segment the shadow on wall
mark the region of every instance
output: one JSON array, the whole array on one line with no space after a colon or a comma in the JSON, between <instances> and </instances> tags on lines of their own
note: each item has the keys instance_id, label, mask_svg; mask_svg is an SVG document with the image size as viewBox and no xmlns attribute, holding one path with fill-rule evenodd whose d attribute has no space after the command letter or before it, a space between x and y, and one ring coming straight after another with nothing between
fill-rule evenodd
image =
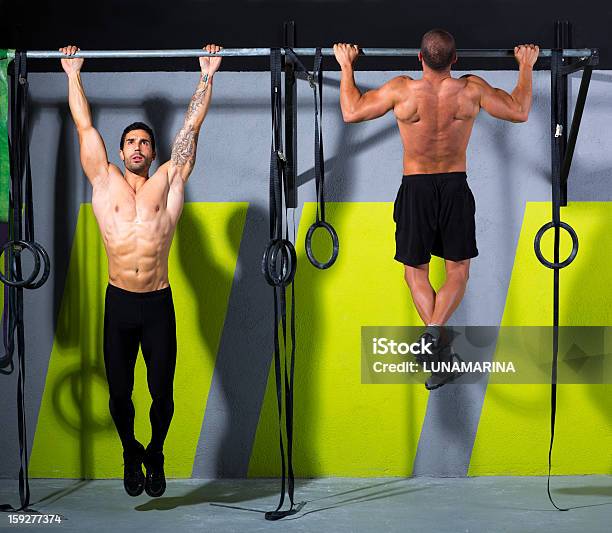
<instances>
[{"instance_id":1,"label":"shadow on wall","mask_svg":"<svg viewBox=\"0 0 612 533\"><path fill-rule=\"evenodd\" d=\"M74 129L67 104L60 108L61 123L57 154L54 187L53 252L51 256L53 273L67 273L71 257L76 262L74 271L79 278L79 283L72 286L67 302L65 298L68 279L61 275L53 275L53 297L55 344L67 352L75 355L75 365L64 369L53 381L51 395L53 408L58 421L67 433L77 436L80 478L92 477L94 470L93 442L99 432L109 430L113 423L108 416L97 414L92 389L97 386L106 387L106 377L101 356L103 343L97 333L102 329L102 316L100 312L84 312L84 310L103 309L99 290L92 290L92 284L102 276L100 262L105 260L99 256L97 247L88 245L87 234L98 228L83 228L83 232L71 242L79 215L73 217L74 205L83 202L85 198L77 199L78 191L89 186L82 172L74 173L72 162L79 160L79 155L73 148ZM84 260L95 266L93 270L85 267ZM63 314L59 313L62 303L66 306ZM71 246L73 251L80 249L81 253L71 253Z\"/></svg>"},{"instance_id":2,"label":"shadow on wall","mask_svg":"<svg viewBox=\"0 0 612 533\"><path fill-rule=\"evenodd\" d=\"M206 316L204 303L206 299L211 297L211 288L226 286L232 282L213 259L214 255L209 244L210 236L206 235L192 210L184 210L181 215L180 221L175 238L178 245L180 261L189 275L188 280L192 290L192 296L198 304L198 318L199 330L209 354L216 355L216 348L218 344L218 335L216 329L212 327L213 320ZM156 134L157 164L170 160L171 148L174 139L173 133L170 128L173 114L172 104L168 99L161 97L152 97L144 100L143 107L147 123L151 125ZM228 231L232 249L237 251L240 240L240 225L231 224ZM185 204L190 201L188 188L185 192ZM241 217L238 212L235 216Z\"/></svg>"},{"instance_id":3,"label":"shadow on wall","mask_svg":"<svg viewBox=\"0 0 612 533\"><path fill-rule=\"evenodd\" d=\"M261 271L261 260L262 250L268 238L269 226L267 214L261 206L254 202L249 204L243 235L233 230L238 218L238 212L227 222L226 237L234 248L239 249L238 260L232 286L231 296L233 300L225 320L222 345L215 369L215 384L220 392L213 394L212 403L207 406L206 418L200 437L198 453L194 467L194 476L209 477L245 477L254 436L269 373L272 337L271 310L271 290L264 281Z\"/></svg>"},{"instance_id":4,"label":"shadow on wall","mask_svg":"<svg viewBox=\"0 0 612 533\"><path fill-rule=\"evenodd\" d=\"M220 288L229 286L233 292L250 290L254 280L245 279L241 276L234 278L234 272L230 272L217 263L212 247L213 240L225 239L233 253L239 258L235 271L247 273L252 270L241 266L240 261L250 260L257 261L255 257L244 257L244 253L239 254L244 221L246 217L246 207L234 210L227 222L225 235L208 235L194 211L187 209L183 211L177 231L176 242L180 262L187 274L187 283L197 310L197 332L207 349L204 355L211 357L210 366L215 367L220 337L225 317L211 314L210 301L220 297L218 293ZM241 369L241 375L228 371L225 365L221 365L222 371L215 371L215 375L218 379L222 397L225 404L231 406L225 413L221 445L216 448L215 463L219 472L232 471L224 464L232 460L231 453L235 448L237 440L243 436L241 430L241 416L236 411L234 399L236 387L246 382L242 373L249 365L250 354L246 350L233 354L233 369ZM170 154L168 149L172 144L170 125L174 112L170 101L161 97L145 99L144 105L145 115L155 131L160 133L159 146L158 157L159 161L169 160ZM203 384L202 389L191 393L208 395L208 384ZM267 222L263 213L255 218L263 227ZM189 188L185 190L185 203L190 202ZM251 204L248 209L255 210L259 209ZM232 287L232 282L238 283L238 287ZM255 403L258 398L251 398ZM242 334L236 330L235 335Z\"/></svg>"},{"instance_id":5,"label":"shadow on wall","mask_svg":"<svg viewBox=\"0 0 612 533\"><path fill-rule=\"evenodd\" d=\"M580 241L580 247L577 259L572 265L560 271L560 324L573 326L610 325L606 301L609 296L605 263L609 265L608 226L610 208L587 201L610 203L611 188L602 189L602 184L607 184L610 170L599 162L595 168L587 156L580 157L580 134L569 179L569 206L561 209L561 218L575 227ZM561 384L558 389L559 407L553 472L562 474L585 473L611 473L612 469L609 454L600 455L605 446L599 439L590 440L588 435L598 435L601 427L609 427L612 422L610 411L610 385L575 385ZM542 461L534 466L526 458L517 473L540 474L544 472L547 443L546 427L549 405L549 385L537 387L523 386L526 392L520 397L505 393L503 386L489 388L488 400L500 406L510 406L515 414L519 413L524 419L513 422L527 426L536 414L540 423L532 444L514 442L514 450L522 446L531 453L537 451ZM521 236L529 242L522 255L517 252L515 267L521 271L520 262L533 265L533 284L523 284L523 290L528 289L515 301L508 301L505 318L516 324L522 324L522 318L534 324L552 324L552 273L533 258L533 245L534 232ZM592 86L587 101L587 114L590 106L599 109L607 107L610 103L592 92ZM501 474L510 473L503 465L508 459L493 459L489 458L490 465L498 463L498 471L491 465L486 473ZM548 231L543 241L544 255L552 260L552 231ZM561 261L569 254L567 233L561 230ZM602 73L594 73L591 80L608 83L612 82L612 76ZM604 339L594 339L593 353L604 353ZM550 202L543 208L544 214L536 227L550 220ZM537 319L530 308L540 297L545 299L536 306L541 311ZM535 212L527 209L522 231L528 231L531 226L527 214ZM582 147L588 155L594 147ZM585 115L580 129L586 128ZM576 435L576 427L585 429ZM570 104L570 119L574 110ZM565 354L560 351L559 358L563 359ZM581 73L575 76L580 82Z\"/></svg>"},{"instance_id":6,"label":"shadow on wall","mask_svg":"<svg viewBox=\"0 0 612 533\"><path fill-rule=\"evenodd\" d=\"M80 151L76 142L77 134L66 100L54 100L47 102L36 100L30 107L29 121L33 126L40 123L43 111L47 106L56 112L60 124L56 144L55 168L51 174L53 194L52 213L52 230L48 238L53 240L52 246L45 242L40 243L48 250L51 261L52 299L53 319L53 332L57 327L57 321L66 283L66 274L68 270L79 211L79 205L88 201L90 185L80 165ZM36 148L32 140L35 127L30 127L30 150L33 162L38 163L35 152ZM48 205L38 195L35 187L34 194L35 205ZM93 123L97 123L100 110L92 106ZM35 230L41 223L40 218L35 211ZM37 240L40 234L38 229Z\"/></svg>"},{"instance_id":7,"label":"shadow on wall","mask_svg":"<svg viewBox=\"0 0 612 533\"><path fill-rule=\"evenodd\" d=\"M53 246L51 255L53 278L53 331L57 331L57 321L66 283L65 274L68 270L71 252L71 238L74 233L78 216L78 210L74 210L74 205L80 203L76 192L84 188L84 184L79 181L87 179L81 171L75 176L73 170L75 161L80 161L79 151L74 149L73 139L75 131L67 103L58 104L58 110L60 118L60 130L57 146L56 165L54 178L53 227ZM35 112L40 112L40 106L35 106Z\"/></svg>"},{"instance_id":8,"label":"shadow on wall","mask_svg":"<svg viewBox=\"0 0 612 533\"><path fill-rule=\"evenodd\" d=\"M589 221L590 229L587 242L588 249L583 245L582 254L588 255L588 260L577 262L574 266L575 270L572 282L563 287L564 270L560 270L560 306L561 324L592 325L612 325L612 315L609 310L611 289L605 278L609 276L608 266L612 258L612 239L610 239L610 216L612 209L612 202L606 202L608 208L601 214L605 215ZM594 410L598 411L604 427L612 428L612 383L602 385L584 385L575 387L574 394L583 394L589 398ZM592 353L606 354L606 342L602 335L597 341L597 346ZM608 466L601 471L612 475L612 454L607 454ZM585 417L581 417L584 430L588 432L589 424ZM606 460L606 454L601 454L600 460ZM571 208L571 197L568 201L568 208ZM563 208L560 219L564 219ZM578 237L580 243L580 231ZM560 260L565 259L561 255Z\"/></svg>"},{"instance_id":9,"label":"shadow on wall","mask_svg":"<svg viewBox=\"0 0 612 533\"><path fill-rule=\"evenodd\" d=\"M62 309L57 323L54 348L75 361L73 365L63 366L59 373L46 381L50 387L51 402L55 422L59 424L64 433L75 437L77 447L73 467L83 479L95 477L94 444L98 434L113 430L113 425L108 412L108 396L102 350L103 285L106 281L105 258L101 249L90 236L98 230L93 218L83 216L80 231L76 235L72 253L65 254L72 262L69 278L66 283L66 290L62 295ZM106 403L101 406L97 399L100 390L106 391ZM62 432L58 430L56 440L48 444L59 447ZM40 452L36 458L44 460Z\"/></svg>"},{"instance_id":10,"label":"shadow on wall","mask_svg":"<svg viewBox=\"0 0 612 533\"><path fill-rule=\"evenodd\" d=\"M360 277L365 269L377 268L379 258L366 259L366 264L353 264L357 254L368 253L367 244L373 238L371 232L355 230L355 223L368 225L368 220L357 220L355 206L345 202L355 185L351 177L357 173L357 160L353 155L366 149L373 150L396 134L395 126L386 127L360 140L361 129L346 127L342 124L341 135L337 144L330 151L335 155L326 159L326 180L327 219L338 231L340 242L339 261L327 271L319 271L310 265L304 252L303 236L314 219L313 209L304 207L300 219L296 283L297 341L294 419L294 470L297 477L315 477L323 475L410 475L420 431L417 396L414 386L381 388L360 386L359 342L360 320L372 320L372 305L378 309L379 302L366 302L358 296L361 289L371 281L371 271L366 281ZM251 476L279 475L278 417L276 404L274 371L271 372L249 471ZM324 233L316 232L313 240L315 255L321 259L329 257L331 247ZM379 441L389 425L382 428L368 422L372 419L393 418L394 436L382 445ZM314 181L314 170L310 169L298 176L298 186ZM379 467L380 459L388 451L393 455L391 468ZM359 424L358 406L367 404L374 415L366 413ZM412 308L407 287L401 281L406 309ZM407 427L408 434L397 438L397 426ZM336 106L333 121L343 123L340 111ZM401 400L391 407L383 400L389 397ZM390 256L384 259L387 267L392 260L393 250L389 250ZM341 271L343 278L336 284L329 279L338 278ZM376 213L387 212L376 203ZM398 264L397 275L401 279L402 269ZM367 463L372 458L377 467Z\"/></svg>"},{"instance_id":11,"label":"shadow on wall","mask_svg":"<svg viewBox=\"0 0 612 533\"><path fill-rule=\"evenodd\" d=\"M328 437L320 422L320 413L325 413L325 403L333 401L333 397L322 398L320 391L326 391L325 378L320 361L324 336L327 329L326 309L322 308L319 296L325 289L323 276L329 272L318 271L311 267L304 251L304 243L296 243L297 248L303 252L298 254L298 264L302 264L302 272L307 268L307 273L296 280L298 293L297 310L309 316L299 338L301 343L297 371L304 377L305 383L296 398L295 417L299 424L299 445L295 445L299 455L299 467L296 471L297 475L311 477L329 475L318 453L319 447ZM326 158L326 201L335 202L334 209L327 209L327 219L339 232L340 254L347 250L342 245L343 238L341 228L350 228L349 211L343 201L351 196L351 190L355 185L352 178L357 172L357 164L353 155L367 148L371 150L396 134L395 127L387 127L359 141L353 137L359 131L343 123L341 111L338 106L335 110L335 122L339 124L342 132L334 149L332 158ZM331 252L329 245L319 252L317 244L321 242L321 233L313 239L313 250L316 256L322 258L328 257ZM411 388L407 386L405 404L408 411L414 400L410 396ZM315 220L301 220L302 228L308 228ZM405 462L405 472L408 476L413 466ZM309 173L314 188L314 168ZM355 290L359 290L359 279L354 279ZM406 457L414 457L414 451L407 451ZM342 374L334 377L339 380L347 379ZM305 182L302 174L299 178L300 185ZM410 435L407 442L414 442L414 436ZM381 405L381 417L385 409Z\"/></svg>"},{"instance_id":12,"label":"shadow on wall","mask_svg":"<svg viewBox=\"0 0 612 533\"><path fill-rule=\"evenodd\" d=\"M552 345L549 335L539 366L545 373L539 383L508 387L498 384L489 385L470 473L472 475L545 475L549 439L550 409L550 380ZM560 384L557 390L557 420L552 473L565 475L588 474L609 474L612 466L609 461L609 434L606 430L610 425L610 384L580 384L566 371L577 350L585 350L592 355L604 354L605 340L592 335L587 346L560 343L559 360L567 364L560 364ZM610 202L574 202L570 199L567 208L562 209L562 218L574 227L579 236L580 248L576 261L560 272L560 326L610 326L608 267L610 244ZM510 326L552 325L553 272L539 263L533 252L533 238L538 228L550 219L550 202L535 202L528 204L518 247L502 325ZM553 230L544 236L542 249L545 256L552 261ZM562 230L560 258L564 259L570 251L569 238ZM503 351L498 351L496 355L503 358Z\"/></svg>"},{"instance_id":13,"label":"shadow on wall","mask_svg":"<svg viewBox=\"0 0 612 533\"><path fill-rule=\"evenodd\" d=\"M610 210L612 210L612 189L609 178L612 173L612 160L606 167L600 167L594 171L589 168L590 183L596 184L607 183L609 186L607 191L593 191L592 199L607 202L610 207L607 212L606 217L591 222L596 229L593 236L589 236L589 242L598 249L582 250L580 252L589 254L591 261L580 262L576 267L578 271L561 304L570 308L574 302L573 296L577 294L589 294L588 308L603 310L609 306L609 300L610 292L602 291L599 283L598 268L603 280L610 261L610 247L600 247L601 243L605 243L609 238L610 233L606 223L610 218ZM610 396L611 384L605 386L588 386L587 390L592 404L597 408L608 427L612 427L612 414ZM575 153L569 178L570 186L573 180L579 180L583 179L580 162ZM592 73L591 83L595 81L607 83L612 83L612 74L600 72ZM593 488L594 494L598 489L600 494L612 495L612 489L608 487L599 489ZM587 311L587 323L599 325L607 321L600 319L596 322L590 318ZM612 457L608 456L609 463L606 471L612 474ZM588 493L589 487L576 488L574 493L578 493L582 490ZM599 99L596 104L597 108L604 105L603 99ZM604 348L605 344L601 338L601 353L605 353ZM570 494L573 489L557 489ZM607 325L611 325L612 321L608 318ZM571 195L567 204L571 206ZM560 277L563 278L563 269ZM563 208L561 214L563 220ZM610 104L608 99L605 103Z\"/></svg>"}]
</instances>

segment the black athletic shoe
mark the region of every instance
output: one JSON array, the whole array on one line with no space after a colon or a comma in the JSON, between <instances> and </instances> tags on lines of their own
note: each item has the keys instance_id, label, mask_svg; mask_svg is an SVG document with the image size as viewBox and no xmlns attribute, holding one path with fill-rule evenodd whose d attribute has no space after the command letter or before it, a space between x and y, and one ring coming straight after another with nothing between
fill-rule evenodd
<instances>
[{"instance_id":1,"label":"black athletic shoe","mask_svg":"<svg viewBox=\"0 0 612 533\"><path fill-rule=\"evenodd\" d=\"M461 371L451 372L432 372L430 376L425 383L425 388L430 391L441 387L446 384L456 380L464 374ZM439 360L451 363L458 362L459 364L463 361L459 355L453 352L451 347L445 347L439 354Z\"/></svg>"},{"instance_id":2,"label":"black athletic shoe","mask_svg":"<svg viewBox=\"0 0 612 533\"><path fill-rule=\"evenodd\" d=\"M422 343L427 346L427 344L431 353L419 354L415 355L416 360L419 364L436 362L448 357L448 351L454 336L452 330L442 326L437 326L438 334L436 338L428 330L430 327L421 335L417 341L417 343Z\"/></svg>"},{"instance_id":3,"label":"black athletic shoe","mask_svg":"<svg viewBox=\"0 0 612 533\"><path fill-rule=\"evenodd\" d=\"M162 452L152 452L147 448L144 460L146 471L145 492L151 497L159 497L164 494L166 487L166 482L163 465L164 465L164 456Z\"/></svg>"},{"instance_id":4,"label":"black athletic shoe","mask_svg":"<svg viewBox=\"0 0 612 533\"><path fill-rule=\"evenodd\" d=\"M419 353L415 355L416 361L420 364L431 361L433 356L437 355L437 344L433 337L430 333L424 332L419 338L417 342L429 347L431 354L423 353Z\"/></svg>"},{"instance_id":5,"label":"black athletic shoe","mask_svg":"<svg viewBox=\"0 0 612 533\"><path fill-rule=\"evenodd\" d=\"M135 497L142 494L145 487L145 477L142 470L142 464L145 450L143 446L139 444L139 449L131 452L123 452L124 462L124 487L126 492L131 496Z\"/></svg>"}]
</instances>

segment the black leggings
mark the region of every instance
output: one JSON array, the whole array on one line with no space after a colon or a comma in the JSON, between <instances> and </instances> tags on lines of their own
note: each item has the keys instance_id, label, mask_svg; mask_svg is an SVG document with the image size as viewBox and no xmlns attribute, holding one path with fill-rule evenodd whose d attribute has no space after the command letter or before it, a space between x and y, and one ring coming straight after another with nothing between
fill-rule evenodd
<instances>
[{"instance_id":1,"label":"black leggings","mask_svg":"<svg viewBox=\"0 0 612 533\"><path fill-rule=\"evenodd\" d=\"M140 344L147 369L147 381L152 400L150 415L152 436L149 448L151 452L161 452L174 411L173 394L173 383L176 359L176 326L171 287L145 293L130 292L109 284L106 291L104 325L104 358L110 396L109 408L124 449L128 454L140 448L134 434L134 422L135 412L131 397L134 383L134 368Z\"/></svg>"}]
</instances>

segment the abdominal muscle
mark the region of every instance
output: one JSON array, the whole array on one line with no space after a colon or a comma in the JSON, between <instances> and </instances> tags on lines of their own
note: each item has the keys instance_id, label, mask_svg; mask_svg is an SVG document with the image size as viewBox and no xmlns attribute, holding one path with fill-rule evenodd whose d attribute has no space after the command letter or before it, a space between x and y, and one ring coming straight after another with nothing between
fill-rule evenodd
<instances>
[{"instance_id":1,"label":"abdominal muscle","mask_svg":"<svg viewBox=\"0 0 612 533\"><path fill-rule=\"evenodd\" d=\"M134 292L147 292L162 289L169 286L168 273L168 257L176 223L170 215L161 200L139 199L135 193L131 199L129 195L121 194L121 199L116 198L111 202L111 194L95 195L92 201L95 215L101 232L108 259L109 284Z\"/></svg>"}]
</instances>

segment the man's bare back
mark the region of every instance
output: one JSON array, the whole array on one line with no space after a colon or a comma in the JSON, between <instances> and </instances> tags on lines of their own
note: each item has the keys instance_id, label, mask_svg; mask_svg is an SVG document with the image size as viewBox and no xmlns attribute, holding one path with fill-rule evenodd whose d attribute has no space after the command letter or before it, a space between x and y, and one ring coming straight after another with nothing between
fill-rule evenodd
<instances>
[{"instance_id":1,"label":"man's bare back","mask_svg":"<svg viewBox=\"0 0 612 533\"><path fill-rule=\"evenodd\" d=\"M479 111L479 92L467 78L456 79L449 77L437 82L425 79L415 80L406 77L397 81L398 102L393 110L396 117L404 148L403 164L404 174L455 172L466 170L466 151L474 121Z\"/></svg>"},{"instance_id":2,"label":"man's bare back","mask_svg":"<svg viewBox=\"0 0 612 533\"><path fill-rule=\"evenodd\" d=\"M423 64L423 78L416 80L404 75L394 78L377 89L361 94L354 83L353 64L359 53L357 45L337 44L333 49L342 69L340 102L345 122L357 122L378 118L392 109L396 117L404 148L403 165L405 175L466 171L466 152L474 121L482 107L494 117L514 122L526 122L531 103L531 86L532 66L537 58L538 48L532 45L516 47L515 54L520 66L519 81L511 94L492 87L482 78L472 75L456 78L451 77L450 67L444 71L435 71Z\"/></svg>"}]
</instances>

